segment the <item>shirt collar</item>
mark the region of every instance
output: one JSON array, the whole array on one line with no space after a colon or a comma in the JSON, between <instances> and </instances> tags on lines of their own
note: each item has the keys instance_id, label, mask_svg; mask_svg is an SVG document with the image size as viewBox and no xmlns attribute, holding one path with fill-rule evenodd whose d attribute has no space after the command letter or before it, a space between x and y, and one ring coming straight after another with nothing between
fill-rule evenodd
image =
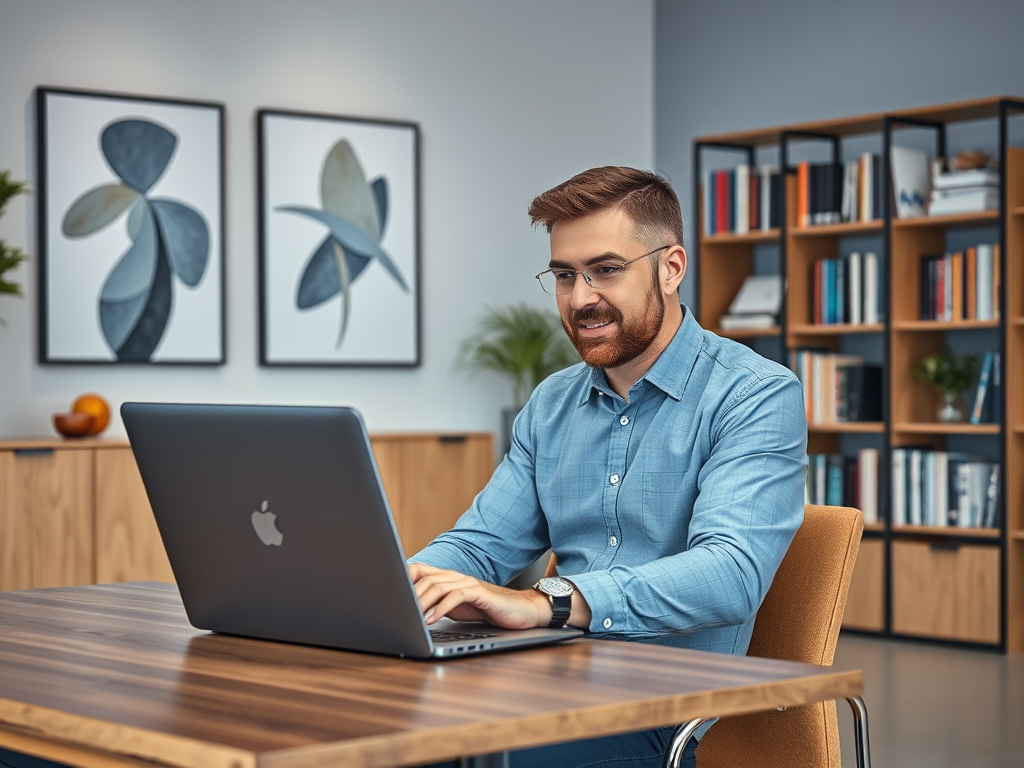
<instances>
[{"instance_id":1,"label":"shirt collar","mask_svg":"<svg viewBox=\"0 0 1024 768\"><path fill-rule=\"evenodd\" d=\"M647 381L678 401L682 398L686 382L702 346L704 332L687 306L682 304L683 320L672 340L659 356L640 382ZM586 388L579 404L584 405L596 392L610 396L614 396L606 377L605 371L601 368L589 367L590 379L590 386Z\"/></svg>"}]
</instances>

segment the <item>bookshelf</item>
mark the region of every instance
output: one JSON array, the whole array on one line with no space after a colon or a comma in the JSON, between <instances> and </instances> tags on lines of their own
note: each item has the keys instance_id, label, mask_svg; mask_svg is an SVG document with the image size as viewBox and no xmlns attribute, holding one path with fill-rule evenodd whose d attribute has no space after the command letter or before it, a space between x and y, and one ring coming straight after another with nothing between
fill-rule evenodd
<instances>
[{"instance_id":1,"label":"bookshelf","mask_svg":"<svg viewBox=\"0 0 1024 768\"><path fill-rule=\"evenodd\" d=\"M705 328L737 340L805 374L798 350L857 357L882 368L881 421L808 420L808 453L853 456L866 449L878 452L878 522L867 523L844 619L844 628L885 636L917 638L1024 653L1024 132L1024 98L999 97L704 137L694 141L694 195L696 219L696 317ZM899 219L891 192L891 148L906 145L922 149L931 158L951 156L979 131L987 131L1000 169L1001 206L997 211ZM979 456L998 478L997 526L971 526L968 515L931 525L903 519L893 508L893 456L940 450L951 461ZM1000 310L994 319L923 320L922 274L926 257L966 249L966 242L998 244L994 300ZM917 361L948 346L982 357L985 349L1000 353L1000 419L994 423L940 422L937 415L943 398L910 374ZM706 233L704 187L719 169L741 164L776 164L780 170L778 228L741 233ZM817 224L799 215L808 210L807 166L843 166L859 157L864 180L863 158L877 153L874 216L820 218ZM843 271L862 264L868 251L877 259L880 318L871 323L867 317L830 317L822 323L823 262L832 261ZM776 269L786 286L778 328L721 332L718 321L747 276ZM763 337L772 337L776 345L765 353ZM830 187L840 189L830 176L820 176Z\"/></svg>"}]
</instances>

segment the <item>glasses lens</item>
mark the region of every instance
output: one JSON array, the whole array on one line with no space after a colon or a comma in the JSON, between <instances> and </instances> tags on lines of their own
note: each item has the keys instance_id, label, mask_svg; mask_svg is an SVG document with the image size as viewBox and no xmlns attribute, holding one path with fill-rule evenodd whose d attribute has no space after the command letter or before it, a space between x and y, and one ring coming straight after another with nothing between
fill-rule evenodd
<instances>
[{"instance_id":1,"label":"glasses lens","mask_svg":"<svg viewBox=\"0 0 1024 768\"><path fill-rule=\"evenodd\" d=\"M537 278L543 290L547 293L552 294L556 294L556 282L553 273L547 271L538 275Z\"/></svg>"}]
</instances>

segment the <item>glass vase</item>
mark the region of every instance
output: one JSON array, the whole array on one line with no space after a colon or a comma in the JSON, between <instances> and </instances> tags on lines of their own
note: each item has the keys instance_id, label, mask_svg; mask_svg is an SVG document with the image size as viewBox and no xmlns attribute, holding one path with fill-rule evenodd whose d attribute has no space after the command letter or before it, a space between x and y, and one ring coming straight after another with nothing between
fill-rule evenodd
<instances>
[{"instance_id":1,"label":"glass vase","mask_svg":"<svg viewBox=\"0 0 1024 768\"><path fill-rule=\"evenodd\" d=\"M963 414L959 406L960 404L958 394L952 393L943 393L943 404L938 413L938 418L940 422L947 423L956 423L962 421Z\"/></svg>"}]
</instances>

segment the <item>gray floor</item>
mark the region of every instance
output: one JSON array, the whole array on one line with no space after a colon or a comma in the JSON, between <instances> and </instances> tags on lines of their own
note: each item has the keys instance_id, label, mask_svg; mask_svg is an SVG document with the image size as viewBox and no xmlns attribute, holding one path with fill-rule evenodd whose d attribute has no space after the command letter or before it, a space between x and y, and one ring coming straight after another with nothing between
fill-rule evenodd
<instances>
[{"instance_id":1,"label":"gray floor","mask_svg":"<svg viewBox=\"0 0 1024 768\"><path fill-rule=\"evenodd\" d=\"M864 699L869 711L872 768L1018 768L1024 765L1024 653L1013 656L906 641L887 640L846 634L840 636L834 665L863 670L865 688ZM852 718L845 702L838 703L844 768L856 765L852 736Z\"/></svg>"}]
</instances>

